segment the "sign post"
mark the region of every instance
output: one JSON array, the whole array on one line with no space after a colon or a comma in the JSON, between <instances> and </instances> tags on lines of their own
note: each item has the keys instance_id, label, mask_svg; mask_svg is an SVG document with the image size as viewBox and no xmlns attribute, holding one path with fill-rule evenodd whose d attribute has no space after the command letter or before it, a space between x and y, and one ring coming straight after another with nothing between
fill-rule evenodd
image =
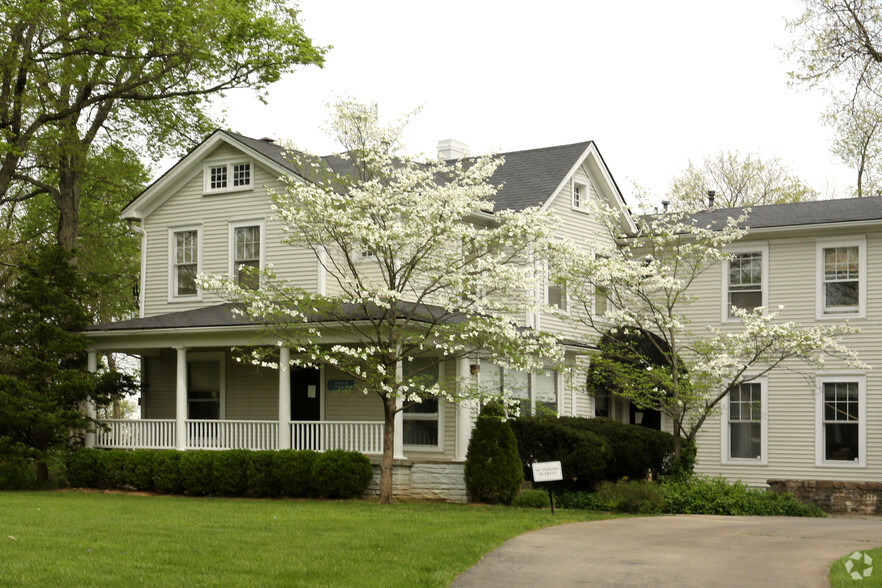
<instances>
[{"instance_id":1,"label":"sign post","mask_svg":"<svg viewBox=\"0 0 882 588\"><path fill-rule=\"evenodd\" d=\"M553 481L558 481L563 479L561 461L553 461L551 462L535 462L532 464L533 478L533 483ZM548 491L552 515L554 515L554 509L553 492L549 486Z\"/></svg>"}]
</instances>

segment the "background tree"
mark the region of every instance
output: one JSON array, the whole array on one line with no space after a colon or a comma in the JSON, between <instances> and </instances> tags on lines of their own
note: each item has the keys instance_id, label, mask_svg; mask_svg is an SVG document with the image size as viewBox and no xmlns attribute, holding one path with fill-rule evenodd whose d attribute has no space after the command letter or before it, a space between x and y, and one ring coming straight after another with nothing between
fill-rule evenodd
<instances>
[{"instance_id":1,"label":"background tree","mask_svg":"<svg viewBox=\"0 0 882 588\"><path fill-rule=\"evenodd\" d=\"M395 414L411 404L438 398L457 400L480 394L477 390L442 385L429 376L442 360L454 360L482 350L500 365L528 371L543 368L542 357L558 360L561 354L555 338L518 325L511 319L534 307L537 279L531 256L540 255L553 244L551 217L532 208L521 212L496 211L488 218L496 188L488 182L501 161L490 157L449 164L437 160L421 163L395 152L406 118L382 128L373 110L346 99L337 104L330 129L345 151L343 157L324 160L290 152L308 182L289 177L285 192L274 195L280 217L286 225L286 244L311 250L326 273L328 295L312 293L270 278L259 291L247 290L218 277L203 280L203 285L239 302L249 316L266 323L272 338L291 348L293 362L305 366L332 365L356 380L360 389L381 398L384 414L384 441L379 498L386 503L392 499L392 469ZM327 334L347 342L323 344Z\"/></svg>"},{"instance_id":2,"label":"background tree","mask_svg":"<svg viewBox=\"0 0 882 588\"><path fill-rule=\"evenodd\" d=\"M3 3L0 19L0 205L48 195L58 209L57 242L69 251L78 244L79 218L87 161L110 145L129 147L157 155L165 149L187 145L190 134L205 135L211 123L206 108L211 98L224 91L244 87L260 90L301 64L322 64L324 49L314 47L297 21L297 11L280 0L214 0L203 2L145 0L134 4L117 0L12 0Z\"/></svg>"},{"instance_id":3,"label":"background tree","mask_svg":"<svg viewBox=\"0 0 882 588\"><path fill-rule=\"evenodd\" d=\"M882 162L879 162L880 138L877 130L880 120L878 108L882 89L882 16L878 2L871 0L804 0L805 10L798 19L788 22L788 27L795 37L787 53L795 68L790 74L792 83L822 90L829 94L830 104L823 118L836 129L837 138L832 151L855 170L856 178L855 196L878 195L879 186L876 179L882 172Z\"/></svg>"},{"instance_id":4,"label":"background tree","mask_svg":"<svg viewBox=\"0 0 882 588\"><path fill-rule=\"evenodd\" d=\"M815 200L818 194L777 158L763 160L759 155L720 151L715 155L705 157L701 164L696 165L691 162L670 184L670 196L675 209L699 209L707 207L707 190L715 190L715 207L738 207Z\"/></svg>"},{"instance_id":5,"label":"background tree","mask_svg":"<svg viewBox=\"0 0 882 588\"><path fill-rule=\"evenodd\" d=\"M131 380L117 373L109 372L93 374L86 371L88 340L80 332L89 322L88 313L76 300L88 286L77 275L69 262L70 253L54 245L34 248L22 263L15 283L9 288L7 300L0 302L0 322L4 326L0 333L0 452L37 459L39 477L48 480L47 455L51 449L66 445L70 441L71 429L90 429L94 425L80 410L86 400L104 404L134 390Z\"/></svg>"},{"instance_id":6,"label":"background tree","mask_svg":"<svg viewBox=\"0 0 882 588\"><path fill-rule=\"evenodd\" d=\"M713 226L706 226L688 211L641 217L638 234L625 237L620 234L619 211L595 203L594 209L618 244L594 257L575 253L566 266L570 299L584 308L578 319L605 337L621 359L616 362L615 388L639 408L653 408L668 416L673 424L675 457L680 457L684 441L691 444L707 418L716 412L719 405L738 385L755 380L773 369L816 368L827 357L837 358L849 365L866 367L837 338L857 331L848 324L814 328L777 320L777 314L760 307L751 312L733 308L733 313L741 322L740 328L723 330L708 326L696 332L690 325L689 308L696 300L693 287L704 272L730 259L724 247L746 235L739 226L747 220L747 215ZM598 288L603 288L610 303L602 321L592 316L592 299ZM634 337L634 331L653 334L649 337ZM813 369L802 372L808 380L813 377ZM642 348L648 342L652 347L652 354Z\"/></svg>"}]
</instances>

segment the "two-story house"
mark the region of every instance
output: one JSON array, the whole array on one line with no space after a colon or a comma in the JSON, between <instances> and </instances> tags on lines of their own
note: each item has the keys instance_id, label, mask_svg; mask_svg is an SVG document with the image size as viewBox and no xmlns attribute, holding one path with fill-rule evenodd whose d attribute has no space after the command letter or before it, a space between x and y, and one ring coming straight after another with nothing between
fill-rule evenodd
<instances>
[{"instance_id":1,"label":"two-story house","mask_svg":"<svg viewBox=\"0 0 882 588\"><path fill-rule=\"evenodd\" d=\"M267 189L284 190L278 178L298 174L276 143L217 130L122 210L142 235L140 318L92 327L90 365L95 370L98 352L128 352L141 358L141 419L105 422L110 429L87 437L87 444L100 447L203 449L352 449L371 455L381 454L383 410L379 398L352 390L354 382L329 365L314 369L287 369L288 349L281 349L283 369L275 370L234 361L233 348L277 344L262 333L261 326L232 312L232 306L199 286L195 276L205 273L237 277L241 266L263 268L271 263L277 276L312 292L328 292L323 266L312 251L282 244L282 224L274 212ZM586 244L605 235L588 209L588 199L599 199L622 210L623 230L634 230L619 190L593 141L583 143L508 153L491 181L502 186L495 199L495 210L539 206L553 210L560 219L561 235ZM462 470L476 407L433 400L397 413L395 448L398 495L465 499ZM529 411L541 405L567 415L592 415L593 407L582 382L559 370L536 373L507 372L480 358L442 362L436 376L440 380L468 379L483 386L494 386L504 378L522 390L521 406ZM522 318L524 323L561 335L568 341L567 358L574 363L589 341L569 320L547 313ZM540 295L553 305L566 310L566 292L550 285ZM463 156L462 144L448 140L438 145L443 157L453 160Z\"/></svg>"}]
</instances>

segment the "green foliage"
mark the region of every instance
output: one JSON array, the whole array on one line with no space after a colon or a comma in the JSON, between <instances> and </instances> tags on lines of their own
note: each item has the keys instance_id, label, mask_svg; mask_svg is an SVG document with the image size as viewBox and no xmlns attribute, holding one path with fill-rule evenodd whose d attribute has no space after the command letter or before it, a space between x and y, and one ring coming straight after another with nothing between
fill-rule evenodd
<instances>
[{"instance_id":1,"label":"green foliage","mask_svg":"<svg viewBox=\"0 0 882 588\"><path fill-rule=\"evenodd\" d=\"M695 476L682 480L669 480L661 485L667 512L679 514L755 515L762 516L804 516L821 517L826 516L819 507L800 503L788 494L748 487L740 482L730 483L724 478L711 478L700 476Z\"/></svg>"},{"instance_id":2,"label":"green foliage","mask_svg":"<svg viewBox=\"0 0 882 588\"><path fill-rule=\"evenodd\" d=\"M89 428L91 424L80 411L81 404L89 400L104 404L134 389L132 381L121 374L109 372L91 374L86 371L88 339L78 332L89 323L89 316L78 301L87 291L87 284L77 276L71 265L71 254L52 246L40 246L31 251L19 269L16 280L0 303L0 384L0 454L12 454L37 459L42 478L49 476L45 461L51 449L64 447L70 442L71 430Z\"/></svg>"},{"instance_id":3,"label":"green foliage","mask_svg":"<svg viewBox=\"0 0 882 588\"><path fill-rule=\"evenodd\" d=\"M102 450L92 449L82 449L67 454L65 461L68 482L70 486L75 488L82 487L92 488L101 486L103 483L103 464L101 460L102 454Z\"/></svg>"},{"instance_id":4,"label":"green foliage","mask_svg":"<svg viewBox=\"0 0 882 588\"><path fill-rule=\"evenodd\" d=\"M521 417L511 421L511 427L516 436L522 466L525 472L531 472L531 464L535 462L560 461L564 479L560 482L551 482L545 483L555 490L591 490L604 476L613 454L608 443L600 436L589 430L574 427L555 417L542 415L533 417Z\"/></svg>"},{"instance_id":5,"label":"green foliage","mask_svg":"<svg viewBox=\"0 0 882 588\"><path fill-rule=\"evenodd\" d=\"M174 450L160 450L154 452L154 462L153 485L154 489L159 492L179 494L183 492L182 477L180 467L182 452Z\"/></svg>"},{"instance_id":6,"label":"green foliage","mask_svg":"<svg viewBox=\"0 0 882 588\"><path fill-rule=\"evenodd\" d=\"M251 452L250 458L247 463L247 486L249 490L254 496L269 497L275 497L279 495L280 489L278 472L274 468L275 455L279 452L266 450L268 451L257 451Z\"/></svg>"},{"instance_id":7,"label":"green foliage","mask_svg":"<svg viewBox=\"0 0 882 588\"><path fill-rule=\"evenodd\" d=\"M512 506L522 508L550 508L550 499L547 491L539 490L533 490L525 490L515 497L511 504Z\"/></svg>"},{"instance_id":8,"label":"green foliage","mask_svg":"<svg viewBox=\"0 0 882 588\"><path fill-rule=\"evenodd\" d=\"M505 420L502 408L497 402L491 402L484 406L479 416L468 446L465 468L465 482L472 501L480 502L509 504L517 494L523 481L523 467L519 458L517 441L509 423Z\"/></svg>"},{"instance_id":9,"label":"green foliage","mask_svg":"<svg viewBox=\"0 0 882 588\"><path fill-rule=\"evenodd\" d=\"M66 486L66 481L63 455L58 452L54 452L49 455L47 462L49 475L47 479L43 479L38 476L38 468L34 460L14 455L0 456L0 490L43 490Z\"/></svg>"},{"instance_id":10,"label":"green foliage","mask_svg":"<svg viewBox=\"0 0 882 588\"><path fill-rule=\"evenodd\" d=\"M312 475L313 467L319 456L318 452L310 451L302 451L285 450L276 452L273 461L273 467L279 486L279 491L283 496L292 497L313 497L318 495L319 491L314 485L314 480Z\"/></svg>"},{"instance_id":11,"label":"green foliage","mask_svg":"<svg viewBox=\"0 0 882 588\"><path fill-rule=\"evenodd\" d=\"M215 494L215 483L213 471L215 452L209 451L186 451L181 454L179 465L180 469L182 490L187 494L197 496L211 495Z\"/></svg>"},{"instance_id":12,"label":"green foliage","mask_svg":"<svg viewBox=\"0 0 882 588\"><path fill-rule=\"evenodd\" d=\"M213 466L212 470L214 481L214 493L220 496L243 496L248 489L248 465L251 451L239 449L216 452L213 457Z\"/></svg>"},{"instance_id":13,"label":"green foliage","mask_svg":"<svg viewBox=\"0 0 882 588\"><path fill-rule=\"evenodd\" d=\"M605 481L597 487L596 498L603 510L627 513L638 513L649 514L662 512L664 505L664 501L662 489L658 484L644 480L621 480L614 482Z\"/></svg>"},{"instance_id":14,"label":"green foliage","mask_svg":"<svg viewBox=\"0 0 882 588\"><path fill-rule=\"evenodd\" d=\"M126 479L126 485L139 490L150 491L154 490L155 463L158 452L154 450L140 449L129 452L127 456Z\"/></svg>"},{"instance_id":15,"label":"green foliage","mask_svg":"<svg viewBox=\"0 0 882 588\"><path fill-rule=\"evenodd\" d=\"M673 456L673 436L668 433L636 425L632 425L602 418L561 417L559 421L562 425L593 432L603 438L608 444L612 454L602 479L613 481L626 478L638 480L646 477L648 472L654 477L669 473Z\"/></svg>"},{"instance_id":16,"label":"green foliage","mask_svg":"<svg viewBox=\"0 0 882 588\"><path fill-rule=\"evenodd\" d=\"M356 452L340 450L331 450L319 454L312 467L313 485L322 496L328 498L357 498L362 496L367 489L373 477L373 469L369 459L365 456Z\"/></svg>"}]
</instances>

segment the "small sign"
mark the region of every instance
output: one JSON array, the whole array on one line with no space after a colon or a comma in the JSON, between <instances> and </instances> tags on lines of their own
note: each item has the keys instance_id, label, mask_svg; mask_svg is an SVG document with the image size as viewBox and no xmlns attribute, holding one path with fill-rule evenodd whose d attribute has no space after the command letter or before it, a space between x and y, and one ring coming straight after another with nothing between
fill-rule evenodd
<instances>
[{"instance_id":1,"label":"small sign","mask_svg":"<svg viewBox=\"0 0 882 588\"><path fill-rule=\"evenodd\" d=\"M330 391L349 391L354 389L355 382L354 380L338 379L332 379L328 381L328 385L327 389Z\"/></svg>"},{"instance_id":2,"label":"small sign","mask_svg":"<svg viewBox=\"0 0 882 588\"><path fill-rule=\"evenodd\" d=\"M561 461L553 461L551 462L536 462L532 464L533 476L533 481L535 482L558 481L563 479Z\"/></svg>"},{"instance_id":3,"label":"small sign","mask_svg":"<svg viewBox=\"0 0 882 588\"><path fill-rule=\"evenodd\" d=\"M308 385L307 390L307 394L308 398L312 399L316 398L317 389L317 385Z\"/></svg>"}]
</instances>

